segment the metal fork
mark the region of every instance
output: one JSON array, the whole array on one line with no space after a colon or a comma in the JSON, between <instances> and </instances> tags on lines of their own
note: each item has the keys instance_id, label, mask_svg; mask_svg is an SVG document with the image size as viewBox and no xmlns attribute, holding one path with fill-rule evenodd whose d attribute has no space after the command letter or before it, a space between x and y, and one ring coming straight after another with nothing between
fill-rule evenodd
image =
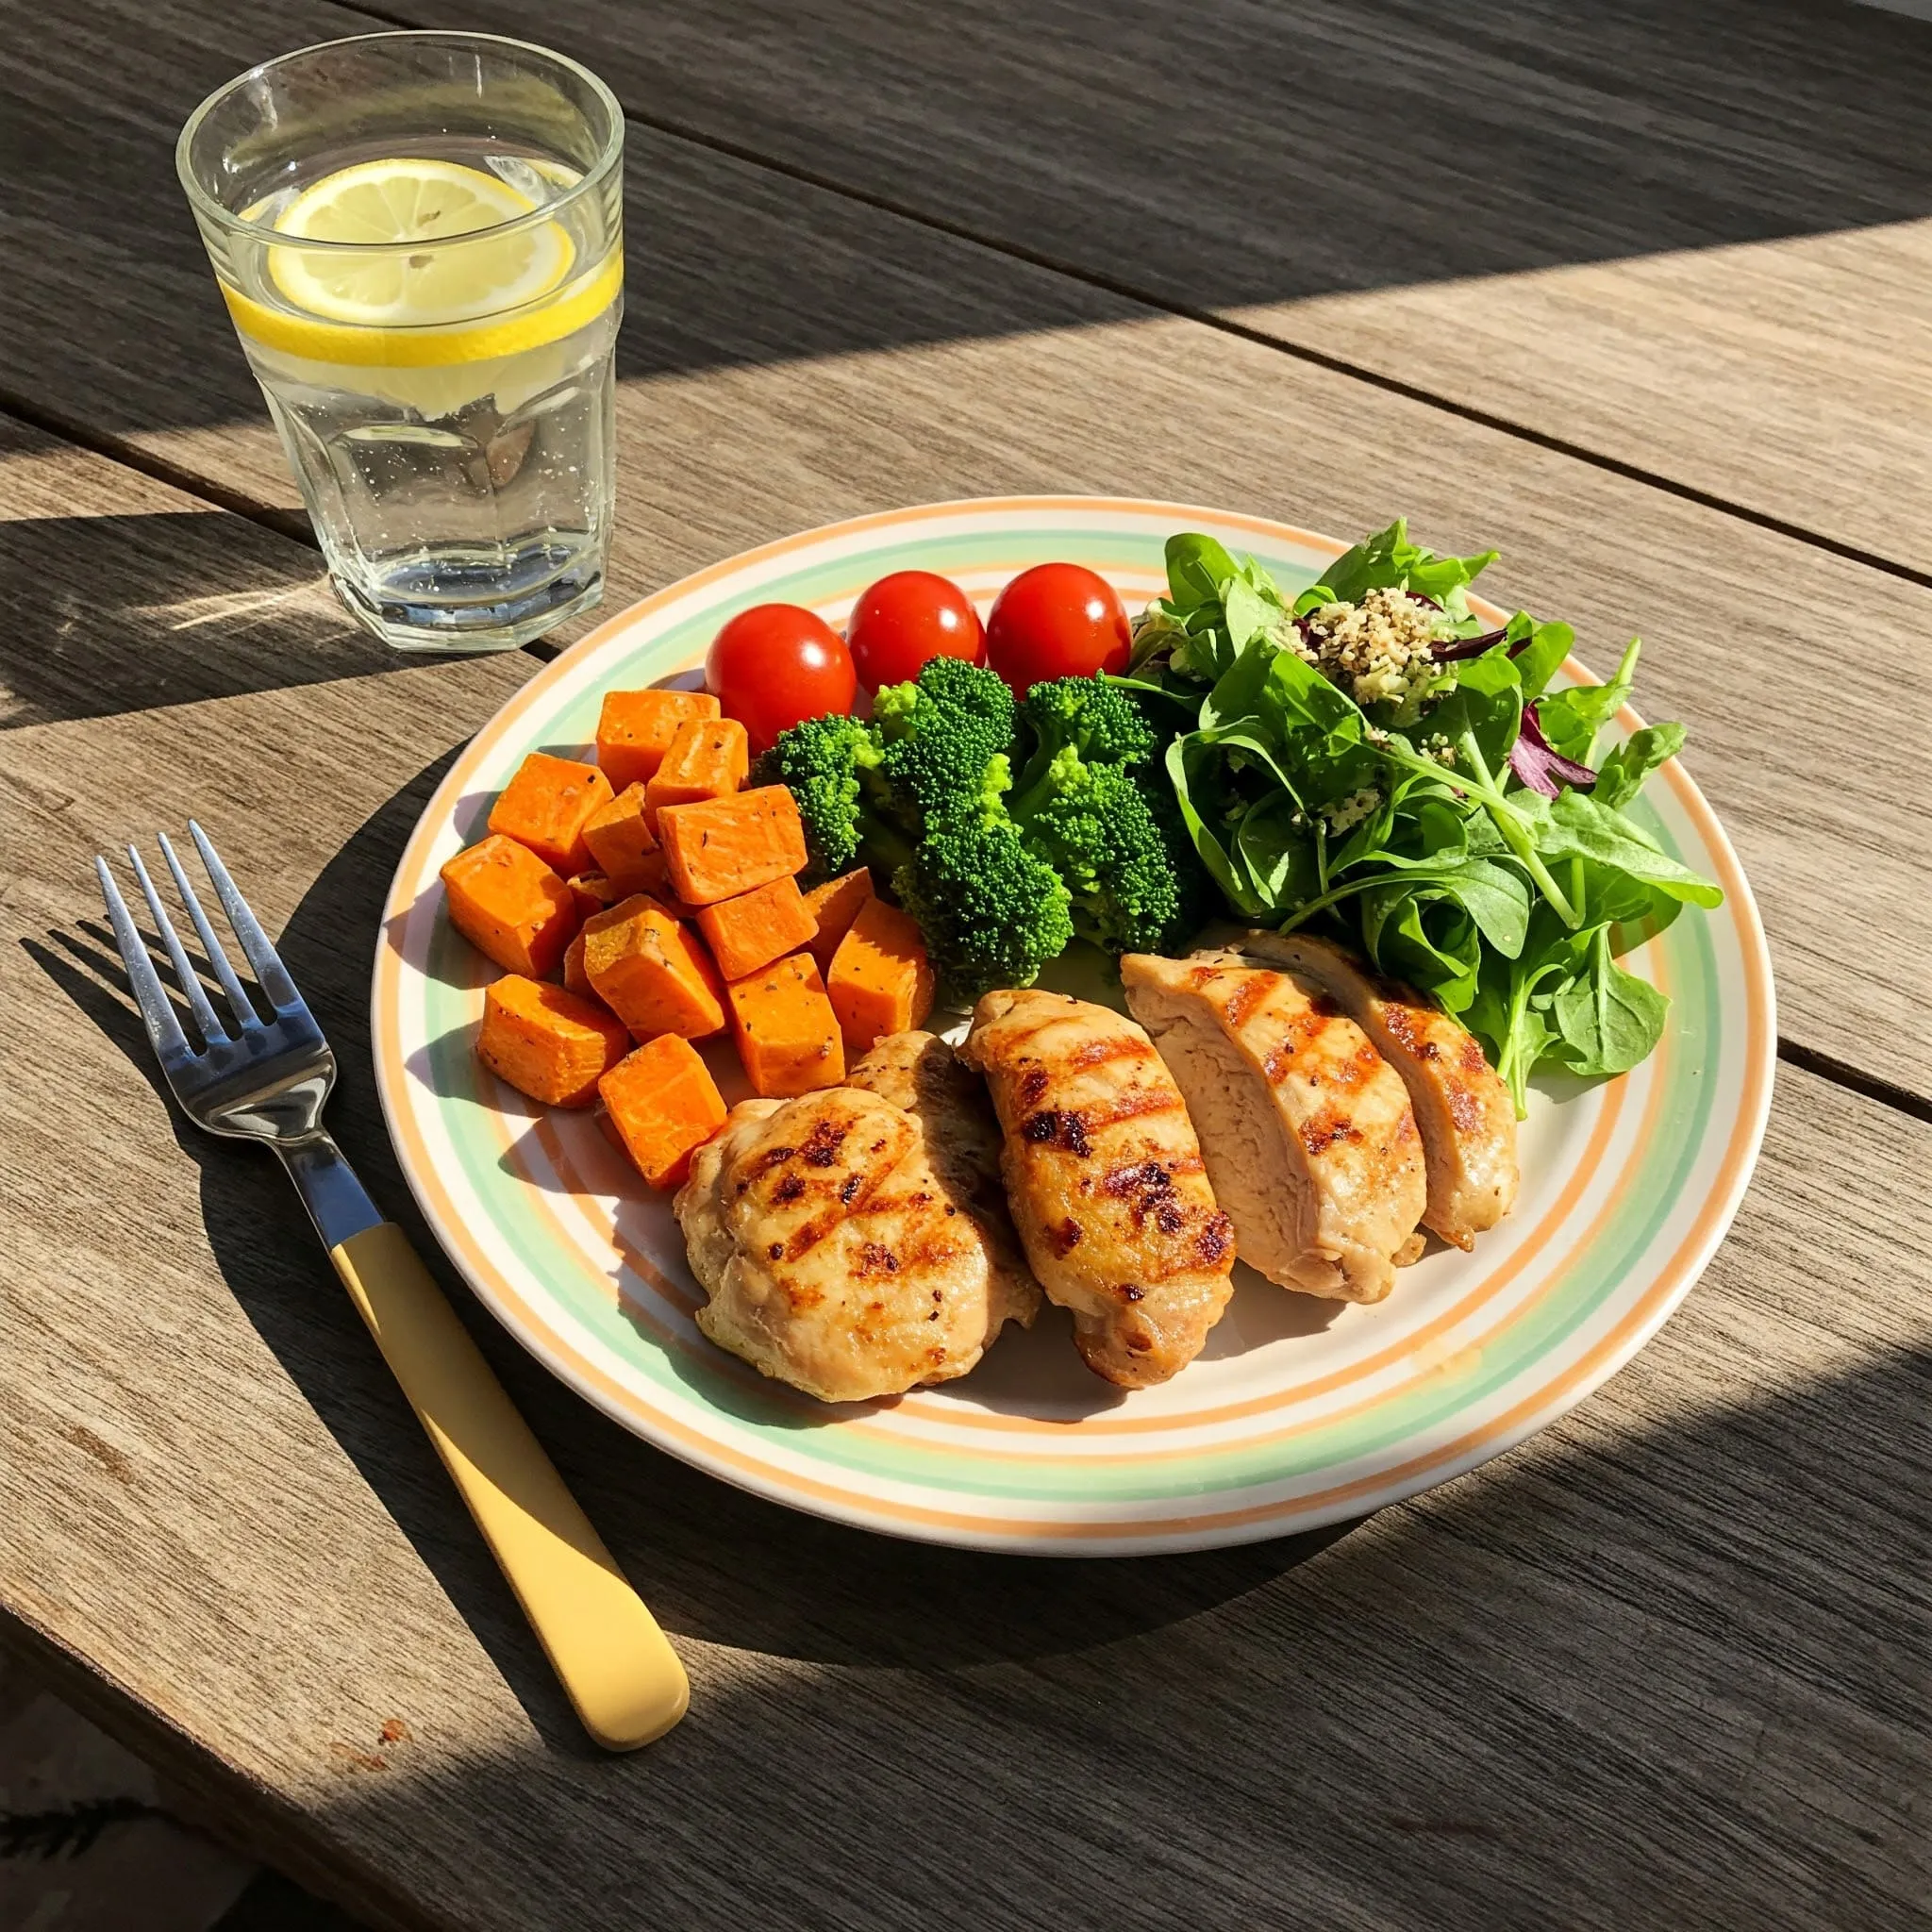
<instances>
[{"instance_id":1,"label":"metal fork","mask_svg":"<svg viewBox=\"0 0 1932 1932\"><path fill-rule=\"evenodd\" d=\"M630 1587L400 1228L383 1218L321 1121L338 1069L331 1048L268 939L203 830L191 820L190 833L274 1019L259 1018L168 838L158 840L176 890L233 1016L225 1024L204 990L138 848L127 855L202 1044L192 1046L105 858L94 861L109 919L150 1040L176 1100L192 1121L212 1133L265 1142L283 1161L339 1274L482 1531L588 1732L606 1748L625 1751L648 1743L676 1724L689 1704L686 1673L650 1612Z\"/></svg>"}]
</instances>

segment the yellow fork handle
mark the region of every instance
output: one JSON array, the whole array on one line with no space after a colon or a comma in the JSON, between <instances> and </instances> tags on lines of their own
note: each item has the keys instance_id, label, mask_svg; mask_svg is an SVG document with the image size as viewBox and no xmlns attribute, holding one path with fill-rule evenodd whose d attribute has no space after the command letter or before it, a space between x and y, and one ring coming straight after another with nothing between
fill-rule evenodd
<instances>
[{"instance_id":1,"label":"yellow fork handle","mask_svg":"<svg viewBox=\"0 0 1932 1932\"><path fill-rule=\"evenodd\" d=\"M354 1235L330 1251L335 1266L486 1539L587 1731L604 1748L624 1752L649 1743L674 1727L689 1707L686 1671L652 1615L626 1580L399 1226L385 1222Z\"/></svg>"}]
</instances>

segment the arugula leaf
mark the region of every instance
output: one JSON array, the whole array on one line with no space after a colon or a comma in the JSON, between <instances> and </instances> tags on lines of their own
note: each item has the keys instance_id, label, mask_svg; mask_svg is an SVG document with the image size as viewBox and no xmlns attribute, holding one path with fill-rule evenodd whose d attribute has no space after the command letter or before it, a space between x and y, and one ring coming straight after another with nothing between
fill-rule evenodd
<instances>
[{"instance_id":1,"label":"arugula leaf","mask_svg":"<svg viewBox=\"0 0 1932 1932\"><path fill-rule=\"evenodd\" d=\"M1331 562L1315 585L1296 598L1292 614L1300 616L1326 602L1337 600L1357 603L1370 589L1405 586L1441 605L1453 623L1470 621L1465 587L1499 555L1493 551L1468 558L1441 557L1408 541L1406 521L1399 519L1386 529L1373 534Z\"/></svg>"},{"instance_id":2,"label":"arugula leaf","mask_svg":"<svg viewBox=\"0 0 1932 1932\"><path fill-rule=\"evenodd\" d=\"M1602 804L1592 793L1568 789L1535 814L1537 852L1547 861L1576 858L1618 872L1659 892L1709 909L1723 903L1723 890L1669 857L1622 812Z\"/></svg>"},{"instance_id":3,"label":"arugula leaf","mask_svg":"<svg viewBox=\"0 0 1932 1932\"><path fill-rule=\"evenodd\" d=\"M1597 731L1628 701L1641 651L1641 640L1631 640L1611 680L1603 685L1568 687L1544 698L1538 708L1541 726L1552 748L1564 758L1583 765L1592 765Z\"/></svg>"},{"instance_id":4,"label":"arugula leaf","mask_svg":"<svg viewBox=\"0 0 1932 1932\"><path fill-rule=\"evenodd\" d=\"M1610 750L1598 768L1598 781L1593 795L1600 804L1619 809L1636 795L1652 772L1678 753L1686 738L1686 728L1675 721L1641 727L1628 741Z\"/></svg>"}]
</instances>

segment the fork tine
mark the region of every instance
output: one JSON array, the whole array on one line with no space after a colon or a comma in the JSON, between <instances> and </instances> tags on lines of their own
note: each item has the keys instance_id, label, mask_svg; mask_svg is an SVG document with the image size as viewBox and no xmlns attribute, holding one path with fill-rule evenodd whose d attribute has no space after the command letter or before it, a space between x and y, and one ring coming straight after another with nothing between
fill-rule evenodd
<instances>
[{"instance_id":1,"label":"fork tine","mask_svg":"<svg viewBox=\"0 0 1932 1932\"><path fill-rule=\"evenodd\" d=\"M112 929L150 1041L166 1068L173 1058L193 1056L160 980L104 857L96 857L96 871Z\"/></svg>"},{"instance_id":2,"label":"fork tine","mask_svg":"<svg viewBox=\"0 0 1932 1932\"><path fill-rule=\"evenodd\" d=\"M223 987L237 1019L244 1030L261 1024L254 1007L230 962L169 839L165 833L157 835L181 900L193 924L207 958Z\"/></svg>"},{"instance_id":3,"label":"fork tine","mask_svg":"<svg viewBox=\"0 0 1932 1932\"><path fill-rule=\"evenodd\" d=\"M130 844L126 850L152 918L173 965L177 981L207 1045L212 1045L229 1038L205 993L138 849Z\"/></svg>"},{"instance_id":4,"label":"fork tine","mask_svg":"<svg viewBox=\"0 0 1932 1932\"><path fill-rule=\"evenodd\" d=\"M190 820L190 831L237 935L252 965L258 984L276 1008L301 1005L300 995L270 941L231 878L215 849L197 823Z\"/></svg>"}]
</instances>

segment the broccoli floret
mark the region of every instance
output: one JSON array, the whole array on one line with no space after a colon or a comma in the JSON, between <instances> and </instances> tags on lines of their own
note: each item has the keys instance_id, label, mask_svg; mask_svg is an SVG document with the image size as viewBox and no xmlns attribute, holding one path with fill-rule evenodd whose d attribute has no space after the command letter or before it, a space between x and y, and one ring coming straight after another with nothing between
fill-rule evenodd
<instances>
[{"instance_id":1,"label":"broccoli floret","mask_svg":"<svg viewBox=\"0 0 1932 1932\"><path fill-rule=\"evenodd\" d=\"M1015 806L1025 844L1056 869L1071 891L1074 929L1110 953L1165 951L1188 937L1180 875L1140 783L1121 765L1083 762L1067 747L1052 760L1049 783L1027 810Z\"/></svg>"},{"instance_id":2,"label":"broccoli floret","mask_svg":"<svg viewBox=\"0 0 1932 1932\"><path fill-rule=\"evenodd\" d=\"M1074 934L1067 888L1050 866L1028 850L1014 824L1002 814L968 812L933 826L891 880L896 896L920 923L934 967L950 999L967 1005L991 989L1030 985L1043 965L1062 953Z\"/></svg>"},{"instance_id":3,"label":"broccoli floret","mask_svg":"<svg viewBox=\"0 0 1932 1932\"><path fill-rule=\"evenodd\" d=\"M969 1001L993 987L1028 985L1077 931L1111 951L1165 949L1188 935L1199 920L1201 871L1155 759L1158 739L1130 695L1099 678L1068 678L1035 686L1022 708L995 674L955 658L936 658L911 682L877 691L871 724L834 716L808 721L782 735L759 775L789 786L799 805L816 877L866 862L920 924L933 964L951 998ZM1012 797L1016 725L1024 768Z\"/></svg>"},{"instance_id":4,"label":"broccoli floret","mask_svg":"<svg viewBox=\"0 0 1932 1932\"><path fill-rule=\"evenodd\" d=\"M1067 678L1035 686L1019 710L1033 747L1008 808L1030 849L1056 868L1071 889L1073 923L1080 935L1112 952L1171 950L1201 923L1208 884L1163 773L1153 761L1158 738L1131 694L1101 678Z\"/></svg>"},{"instance_id":5,"label":"broccoli floret","mask_svg":"<svg viewBox=\"0 0 1932 1932\"><path fill-rule=\"evenodd\" d=\"M917 823L896 797L883 771L884 752L876 729L850 716L828 714L802 722L785 731L759 762L755 782L786 784L798 807L809 854L808 876L815 880L833 876L863 859L890 869L909 852Z\"/></svg>"},{"instance_id":6,"label":"broccoli floret","mask_svg":"<svg viewBox=\"0 0 1932 1932\"><path fill-rule=\"evenodd\" d=\"M954 658L929 659L915 682L880 690L874 700L874 723L884 745L884 770L889 782L909 797L922 814L942 817L977 802L993 760L1004 760L1013 735L1014 705L1010 691L995 674Z\"/></svg>"},{"instance_id":7,"label":"broccoli floret","mask_svg":"<svg viewBox=\"0 0 1932 1932\"><path fill-rule=\"evenodd\" d=\"M1071 746L1082 759L1132 766L1152 759L1157 748L1155 735L1130 692L1100 676L1074 676L1035 684L1019 708L1019 720L1036 746L1020 787L1023 791L1058 750Z\"/></svg>"}]
</instances>

